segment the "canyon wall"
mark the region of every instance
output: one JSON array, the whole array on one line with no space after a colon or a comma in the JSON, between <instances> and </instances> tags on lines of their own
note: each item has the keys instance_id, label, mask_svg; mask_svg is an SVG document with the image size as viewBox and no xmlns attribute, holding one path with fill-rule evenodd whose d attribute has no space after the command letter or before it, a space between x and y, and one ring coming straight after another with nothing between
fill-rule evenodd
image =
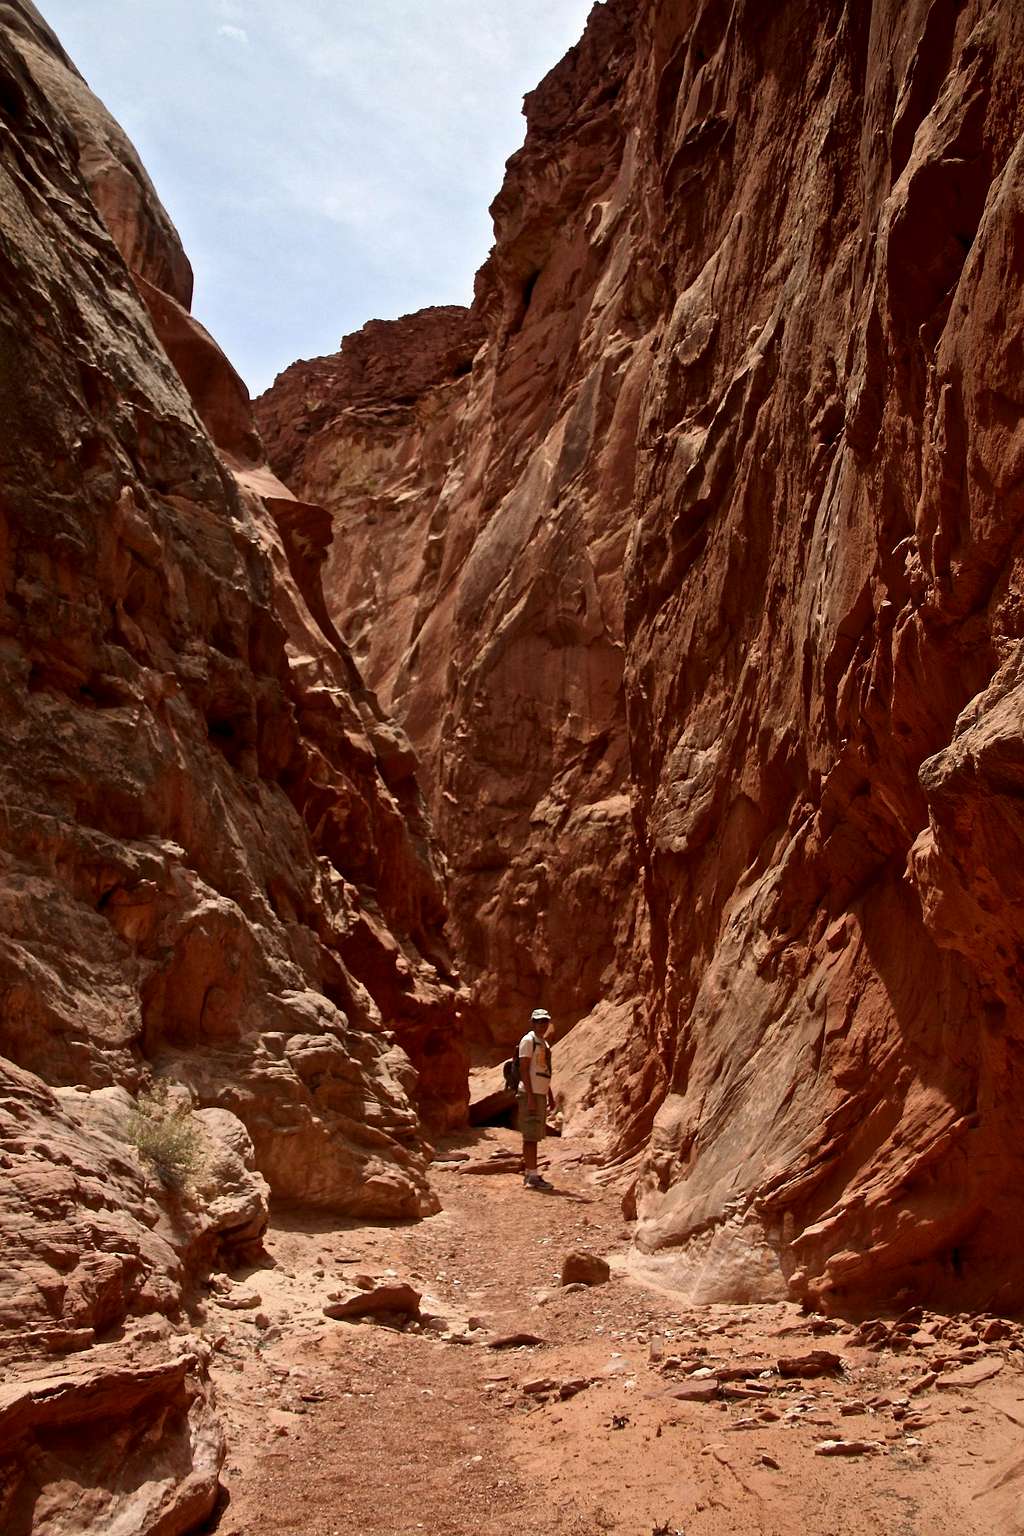
<instances>
[{"instance_id":1,"label":"canyon wall","mask_svg":"<svg viewBox=\"0 0 1024 1536\"><path fill-rule=\"evenodd\" d=\"M4 1260L0 1284L0 1525L7 1532L128 1528L174 1536L211 1511L223 1452L202 1343L186 1331L183 1308L205 1269L258 1253L269 1197L377 1220L431 1211L422 1123L442 1129L464 1119L467 1080L440 875L407 737L381 713L326 611L320 573L332 533L326 512L288 492L264 464L244 385L190 313L191 272L177 236L130 144L82 81L32 4L0 6L0 733L0 1228ZM200 1157L185 1189L161 1178L138 1150L137 1116L161 1118L162 1106L180 1115Z\"/></svg>"},{"instance_id":2,"label":"canyon wall","mask_svg":"<svg viewBox=\"0 0 1024 1536\"><path fill-rule=\"evenodd\" d=\"M1011 0L783 0L610 0L594 7L584 39L526 101L527 135L494 205L495 244L460 332L484 331L470 372L404 357L404 337L432 346L417 318L362 333L387 359L358 399L339 358L298 365L257 406L270 456L300 496L310 485L336 518L352 591L362 582L374 633L355 623L369 679L401 717L420 753L452 875L453 930L491 1033L508 1039L534 999L575 1028L558 1050L570 1125L601 1126L612 1155L637 1158L635 1268L703 1300L794 1295L824 1310L859 1309L911 1295L955 1306L1022 1304L1024 1267L1012 1235L1024 1162L1016 1112L1024 1060L1022 516L1022 94L1024 15Z\"/></svg>"},{"instance_id":3,"label":"canyon wall","mask_svg":"<svg viewBox=\"0 0 1024 1536\"><path fill-rule=\"evenodd\" d=\"M333 513L345 585L334 588L335 610L382 702L401 718L424 762L424 782L449 866L453 940L490 1037L517 1039L532 1006L546 1004L562 1028L623 997L638 882L631 834L623 692L623 571L643 357L635 354L636 325L623 335L621 306L605 303L606 263L585 232L592 202L616 186L627 131L616 99L633 55L632 30L619 14L600 9L580 49L530 102L530 133L495 207L497 250L480 275L473 311L430 311L347 338L338 357L294 365L256 405L270 459L288 483L318 497ZM359 362L372 349L381 359L373 372Z\"/></svg>"}]
</instances>

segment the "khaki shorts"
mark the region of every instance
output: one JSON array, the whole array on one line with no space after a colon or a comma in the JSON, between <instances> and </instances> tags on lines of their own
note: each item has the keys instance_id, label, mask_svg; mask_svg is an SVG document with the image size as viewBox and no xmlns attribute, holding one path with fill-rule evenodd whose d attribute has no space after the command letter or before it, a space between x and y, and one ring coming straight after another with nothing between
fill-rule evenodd
<instances>
[{"instance_id":1,"label":"khaki shorts","mask_svg":"<svg viewBox=\"0 0 1024 1536\"><path fill-rule=\"evenodd\" d=\"M540 1113L532 1113L527 1110L527 1093L521 1089L517 1095L518 1109L518 1128L525 1141L538 1142L544 1139L546 1135L547 1096L534 1096L533 1102L540 1098Z\"/></svg>"}]
</instances>

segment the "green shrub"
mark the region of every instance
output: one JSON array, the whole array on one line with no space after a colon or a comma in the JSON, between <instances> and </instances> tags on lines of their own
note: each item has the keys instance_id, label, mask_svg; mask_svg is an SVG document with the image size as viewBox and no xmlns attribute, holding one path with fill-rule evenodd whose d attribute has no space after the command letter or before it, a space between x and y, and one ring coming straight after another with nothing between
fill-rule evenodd
<instances>
[{"instance_id":1,"label":"green shrub","mask_svg":"<svg viewBox=\"0 0 1024 1536\"><path fill-rule=\"evenodd\" d=\"M127 1137L150 1164L166 1188L180 1192L190 1187L204 1160L203 1137L187 1103L174 1104L170 1102L166 1084L158 1084L151 1090L141 1093L127 1123Z\"/></svg>"}]
</instances>

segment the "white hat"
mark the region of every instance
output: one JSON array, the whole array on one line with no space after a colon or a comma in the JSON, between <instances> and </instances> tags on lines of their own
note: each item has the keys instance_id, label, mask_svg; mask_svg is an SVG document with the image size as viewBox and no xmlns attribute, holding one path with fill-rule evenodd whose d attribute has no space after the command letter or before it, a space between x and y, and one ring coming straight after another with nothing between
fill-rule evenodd
<instances>
[{"instance_id":1,"label":"white hat","mask_svg":"<svg viewBox=\"0 0 1024 1536\"><path fill-rule=\"evenodd\" d=\"M533 1010L531 1016L531 1022L550 1021L551 1016L546 1010L540 1008Z\"/></svg>"}]
</instances>

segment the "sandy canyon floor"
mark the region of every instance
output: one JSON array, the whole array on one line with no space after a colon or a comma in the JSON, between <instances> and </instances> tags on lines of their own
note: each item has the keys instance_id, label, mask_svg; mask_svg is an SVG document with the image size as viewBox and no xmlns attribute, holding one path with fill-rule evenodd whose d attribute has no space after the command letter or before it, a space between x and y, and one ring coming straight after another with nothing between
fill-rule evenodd
<instances>
[{"instance_id":1,"label":"sandy canyon floor","mask_svg":"<svg viewBox=\"0 0 1024 1536\"><path fill-rule=\"evenodd\" d=\"M216 1536L266 1536L283 1530L309 1536L496 1536L526 1530L533 1536L725 1536L837 1536L870 1531L896 1536L1024 1531L1024 1330L997 1320L916 1315L866 1331L807 1317L790 1305L694 1308L629 1280L617 1261L628 1240L616 1192L603 1187L579 1144L548 1142L554 1194L527 1193L514 1171L468 1176L465 1170L515 1149L512 1133L490 1129L438 1153L469 1159L434 1165L434 1182L444 1210L421 1224L399 1227L318 1225L278 1216L263 1267L219 1279L200 1310L205 1333L217 1343L217 1386L231 1441ZM391 1271L423 1293L422 1311L447 1322L406 1327L328 1319L321 1307L358 1274L385 1276ZM610 1282L568 1290L558 1284L562 1258L579 1247L611 1259ZM808 1379L781 1376L777 1361L823 1349L841 1357L841 1373ZM860 1454L822 1454L827 1441L867 1442ZM536 1344L494 1348L494 1341L518 1332L536 1336Z\"/></svg>"}]
</instances>

